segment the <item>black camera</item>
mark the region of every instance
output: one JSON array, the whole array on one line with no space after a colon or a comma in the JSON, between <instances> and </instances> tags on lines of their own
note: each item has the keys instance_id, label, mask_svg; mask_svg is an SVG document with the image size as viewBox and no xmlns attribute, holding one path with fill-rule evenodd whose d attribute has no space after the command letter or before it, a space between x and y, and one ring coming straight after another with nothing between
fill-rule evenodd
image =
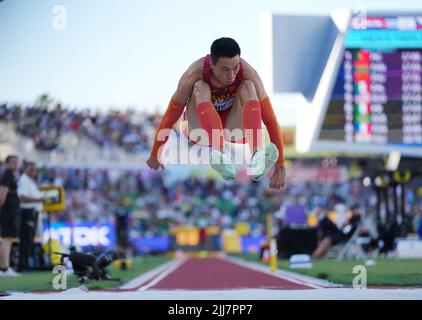
<instances>
[{"instance_id":1,"label":"black camera","mask_svg":"<svg viewBox=\"0 0 422 320\"><path fill-rule=\"evenodd\" d=\"M88 279L93 280L107 280L120 281L120 279L113 279L109 277L106 269L111 263L117 259L117 255L115 252L111 251L88 253L84 253L78 252L72 247L69 254L63 253L55 252L55 254L61 255L61 264L64 264L64 259L67 258L71 261L74 273L79 279L79 283L85 283Z\"/></svg>"}]
</instances>

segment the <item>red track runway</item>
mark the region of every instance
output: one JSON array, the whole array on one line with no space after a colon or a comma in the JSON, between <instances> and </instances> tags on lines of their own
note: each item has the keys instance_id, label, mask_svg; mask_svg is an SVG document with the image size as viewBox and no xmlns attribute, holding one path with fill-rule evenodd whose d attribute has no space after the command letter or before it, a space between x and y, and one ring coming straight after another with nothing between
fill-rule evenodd
<instances>
[{"instance_id":1,"label":"red track runway","mask_svg":"<svg viewBox=\"0 0 422 320\"><path fill-rule=\"evenodd\" d=\"M248 288L261 289L294 290L303 289L312 289L312 286L295 282L287 279L283 279L274 275L269 274L246 267L237 264L222 258L189 258L156 283L148 287L148 289L170 290L210 290L233 289L244 289Z\"/></svg>"},{"instance_id":2,"label":"red track runway","mask_svg":"<svg viewBox=\"0 0 422 320\"><path fill-rule=\"evenodd\" d=\"M349 286L334 286L317 279L301 276L294 273L279 270L273 273L269 271L267 266L226 257L189 258L183 257L171 261L134 279L119 289L85 290L78 288L69 289L63 292L25 293L14 293L1 299L37 299L53 299L58 300L67 299L74 300L95 299L114 300L118 299L167 300L238 300L263 299L267 300L316 299L347 299L416 300L422 300L422 288L407 289L403 288L368 289L364 290L353 289Z\"/></svg>"}]
</instances>

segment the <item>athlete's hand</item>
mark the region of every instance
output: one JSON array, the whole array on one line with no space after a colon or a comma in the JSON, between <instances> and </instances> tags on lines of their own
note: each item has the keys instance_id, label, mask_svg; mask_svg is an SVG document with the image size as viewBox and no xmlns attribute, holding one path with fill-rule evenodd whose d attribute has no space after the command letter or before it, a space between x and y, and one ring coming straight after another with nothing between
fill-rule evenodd
<instances>
[{"instance_id":1,"label":"athlete's hand","mask_svg":"<svg viewBox=\"0 0 422 320\"><path fill-rule=\"evenodd\" d=\"M148 166L152 169L157 171L158 169L162 168L164 170L165 168L163 164L162 164L158 158L151 155L147 160L146 162Z\"/></svg>"},{"instance_id":2,"label":"athlete's hand","mask_svg":"<svg viewBox=\"0 0 422 320\"><path fill-rule=\"evenodd\" d=\"M286 170L284 165L280 164L275 164L273 173L270 179L269 187L267 188L272 189L282 190L285 188L286 180Z\"/></svg>"}]
</instances>

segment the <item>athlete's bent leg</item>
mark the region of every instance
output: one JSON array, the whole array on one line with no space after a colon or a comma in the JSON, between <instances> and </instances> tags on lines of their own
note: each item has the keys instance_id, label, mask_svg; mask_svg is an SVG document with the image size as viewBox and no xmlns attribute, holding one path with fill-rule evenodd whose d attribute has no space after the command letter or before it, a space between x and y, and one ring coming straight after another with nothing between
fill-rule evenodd
<instances>
[{"instance_id":1,"label":"athlete's bent leg","mask_svg":"<svg viewBox=\"0 0 422 320\"><path fill-rule=\"evenodd\" d=\"M257 95L254 84L251 80L244 80L239 88L239 94L241 101L243 105L242 109L243 113L242 117L243 127L246 136L251 150L252 156L261 146L262 142L261 125L262 121L260 104Z\"/></svg>"},{"instance_id":2,"label":"athlete's bent leg","mask_svg":"<svg viewBox=\"0 0 422 320\"><path fill-rule=\"evenodd\" d=\"M223 126L220 118L217 111L216 111L211 102L211 91L208 84L204 80L200 80L195 83L192 94L195 99L198 119L202 127L208 135L209 140L211 145L213 149L223 152L224 147L223 132Z\"/></svg>"},{"instance_id":3,"label":"athlete's bent leg","mask_svg":"<svg viewBox=\"0 0 422 320\"><path fill-rule=\"evenodd\" d=\"M197 118L201 126L206 132L211 146L213 150L211 154L211 167L215 170L226 180L233 180L236 175L230 156L224 153L224 146L223 127L221 119L211 102L211 91L208 84L202 80L195 83L192 95L195 100Z\"/></svg>"},{"instance_id":4,"label":"athlete's bent leg","mask_svg":"<svg viewBox=\"0 0 422 320\"><path fill-rule=\"evenodd\" d=\"M245 135L247 136L252 153L252 175L253 180L257 181L263 178L276 162L279 156L279 152L276 146L272 143L268 144L263 150L262 146L262 139L261 124L262 120L261 111L261 106L257 96L256 90L253 82L249 80L245 80L239 90L239 94L244 107L242 107L243 113L243 126L245 130Z\"/></svg>"}]
</instances>

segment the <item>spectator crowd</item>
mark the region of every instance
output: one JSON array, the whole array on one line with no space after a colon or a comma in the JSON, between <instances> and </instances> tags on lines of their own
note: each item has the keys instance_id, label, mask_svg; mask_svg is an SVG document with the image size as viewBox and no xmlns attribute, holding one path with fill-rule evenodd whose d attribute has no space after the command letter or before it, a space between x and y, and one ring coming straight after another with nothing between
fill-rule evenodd
<instances>
[{"instance_id":1,"label":"spectator crowd","mask_svg":"<svg viewBox=\"0 0 422 320\"><path fill-rule=\"evenodd\" d=\"M60 150L62 147L60 140L63 135L67 133L74 133L82 137L89 139L98 145L103 148L119 146L129 153L143 153L149 151L152 137L155 132L156 125L160 120L160 114L156 113L151 113L128 111L124 112L120 111L94 112L89 110L77 110L64 108L58 103L47 107L0 104L0 122L13 124L17 132L22 135L33 140L35 147L39 150L45 151Z\"/></svg>"},{"instance_id":2,"label":"spectator crowd","mask_svg":"<svg viewBox=\"0 0 422 320\"><path fill-rule=\"evenodd\" d=\"M168 171L153 172L148 169L131 170L117 169L55 168L39 168L38 184L51 184L64 186L66 193L66 209L63 213L55 215L55 219L74 222L91 221L100 223L113 222L115 211L123 207L132 215L133 228L143 235L167 235L170 227L185 224L201 227L216 225L222 228L232 227L239 222L248 222L252 235L265 235L265 217L267 213L274 213L276 218L282 220L284 211L291 205L303 205L308 213L321 208L325 211L336 211L339 206L346 208L361 207L366 215L376 215L376 193L370 187L366 187L359 181L353 181L338 183L308 182L289 184L283 192L269 191L266 187L266 181L256 182L233 181L229 182L207 178L191 176L185 179L174 179ZM411 217L418 217L422 211L422 200L410 187L407 192L407 211Z\"/></svg>"}]
</instances>

